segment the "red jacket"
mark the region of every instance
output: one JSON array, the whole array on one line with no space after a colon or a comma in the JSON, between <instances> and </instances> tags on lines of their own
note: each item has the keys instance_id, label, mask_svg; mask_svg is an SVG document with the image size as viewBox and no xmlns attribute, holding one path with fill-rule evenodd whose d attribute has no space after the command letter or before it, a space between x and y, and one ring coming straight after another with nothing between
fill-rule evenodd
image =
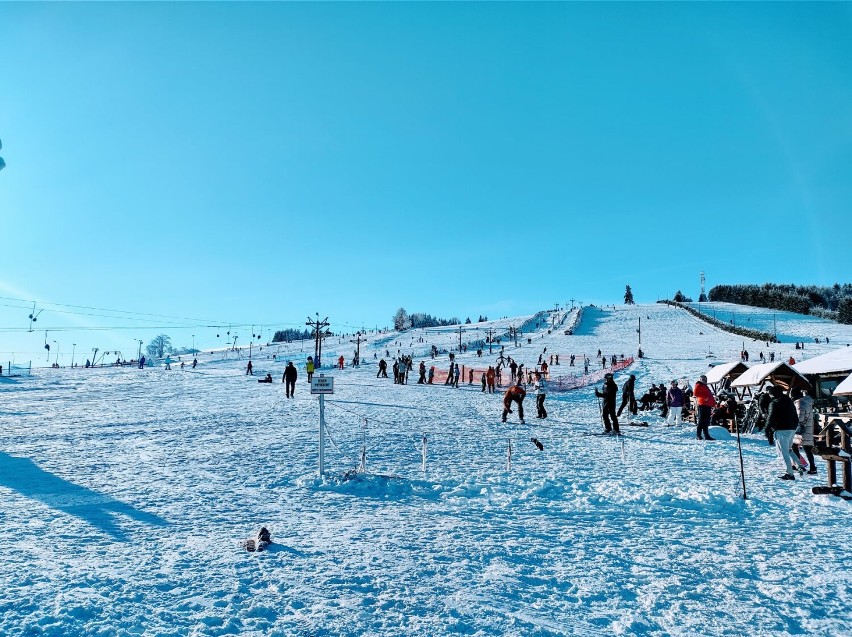
<instances>
[{"instance_id":1,"label":"red jacket","mask_svg":"<svg viewBox=\"0 0 852 637\"><path fill-rule=\"evenodd\" d=\"M510 407L512 401L520 403L524 400L526 393L525 389L518 385L513 385L507 389L504 395L503 403L506 408Z\"/></svg>"},{"instance_id":2,"label":"red jacket","mask_svg":"<svg viewBox=\"0 0 852 637\"><path fill-rule=\"evenodd\" d=\"M693 392L697 405L714 407L716 403L715 399L709 387L704 383L700 381L697 381Z\"/></svg>"}]
</instances>

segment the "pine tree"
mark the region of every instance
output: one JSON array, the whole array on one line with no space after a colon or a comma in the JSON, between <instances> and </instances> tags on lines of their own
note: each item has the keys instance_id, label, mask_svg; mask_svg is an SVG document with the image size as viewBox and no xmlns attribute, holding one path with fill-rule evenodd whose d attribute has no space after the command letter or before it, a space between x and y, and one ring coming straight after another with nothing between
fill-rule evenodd
<instances>
[{"instance_id":1,"label":"pine tree","mask_svg":"<svg viewBox=\"0 0 852 637\"><path fill-rule=\"evenodd\" d=\"M841 299L838 305L838 321L845 324L852 324L852 297L846 297Z\"/></svg>"},{"instance_id":2,"label":"pine tree","mask_svg":"<svg viewBox=\"0 0 852 637\"><path fill-rule=\"evenodd\" d=\"M633 294L630 285L627 285L626 288L624 298L624 302L626 305L630 305L634 304Z\"/></svg>"}]
</instances>

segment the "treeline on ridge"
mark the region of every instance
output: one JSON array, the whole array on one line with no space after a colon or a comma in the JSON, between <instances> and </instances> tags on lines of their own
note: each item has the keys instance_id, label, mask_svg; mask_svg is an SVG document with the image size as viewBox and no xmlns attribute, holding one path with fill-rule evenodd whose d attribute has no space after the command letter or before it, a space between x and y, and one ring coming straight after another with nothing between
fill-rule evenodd
<instances>
[{"instance_id":1,"label":"treeline on ridge","mask_svg":"<svg viewBox=\"0 0 852 637\"><path fill-rule=\"evenodd\" d=\"M726 302L819 316L852 325L852 284L836 284L832 286L799 286L791 284L777 284L768 283L761 285L716 285L709 292L709 301Z\"/></svg>"},{"instance_id":2,"label":"treeline on ridge","mask_svg":"<svg viewBox=\"0 0 852 637\"><path fill-rule=\"evenodd\" d=\"M448 319L443 319L434 317L427 313L416 312L410 314L403 308L399 308L394 315L393 319L394 329L400 331L411 328L422 328L447 326L461 324L459 318L455 317ZM479 316L479 322L486 321L487 317ZM469 324L472 322L469 317L464 323Z\"/></svg>"},{"instance_id":3,"label":"treeline on ridge","mask_svg":"<svg viewBox=\"0 0 852 637\"><path fill-rule=\"evenodd\" d=\"M300 330L292 328L281 330L277 330L274 334L272 341L273 343L286 342L291 342L299 340L314 339L314 332L308 329Z\"/></svg>"}]
</instances>

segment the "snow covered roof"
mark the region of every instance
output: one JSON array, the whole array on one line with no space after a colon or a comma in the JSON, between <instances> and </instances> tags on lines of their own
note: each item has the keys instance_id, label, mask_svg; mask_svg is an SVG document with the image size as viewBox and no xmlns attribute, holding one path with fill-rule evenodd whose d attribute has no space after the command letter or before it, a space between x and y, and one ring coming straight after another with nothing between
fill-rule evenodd
<instances>
[{"instance_id":1,"label":"snow covered roof","mask_svg":"<svg viewBox=\"0 0 852 637\"><path fill-rule=\"evenodd\" d=\"M852 374L842 381L834 390L833 395L852 395Z\"/></svg>"},{"instance_id":2,"label":"snow covered roof","mask_svg":"<svg viewBox=\"0 0 852 637\"><path fill-rule=\"evenodd\" d=\"M706 374L708 384L714 384L723 380L724 378L729 377L733 380L737 378L746 371L748 370L748 366L741 362L736 362L726 363L715 366L708 370Z\"/></svg>"},{"instance_id":3,"label":"snow covered roof","mask_svg":"<svg viewBox=\"0 0 852 637\"><path fill-rule=\"evenodd\" d=\"M793 387L810 388L810 382L791 366L784 362L771 362L749 368L730 384L732 388L737 387L756 386L768 381L787 390Z\"/></svg>"},{"instance_id":4,"label":"snow covered roof","mask_svg":"<svg viewBox=\"0 0 852 637\"><path fill-rule=\"evenodd\" d=\"M822 374L834 372L852 371L852 347L843 347L838 349L800 362L794 365L794 369L802 374Z\"/></svg>"}]
</instances>

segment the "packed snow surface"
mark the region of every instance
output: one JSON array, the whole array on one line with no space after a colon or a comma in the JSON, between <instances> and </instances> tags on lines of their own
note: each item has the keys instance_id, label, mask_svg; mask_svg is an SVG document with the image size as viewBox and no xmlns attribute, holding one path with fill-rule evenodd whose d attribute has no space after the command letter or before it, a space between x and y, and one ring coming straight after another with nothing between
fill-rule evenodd
<instances>
[{"instance_id":1,"label":"packed snow surface","mask_svg":"<svg viewBox=\"0 0 852 637\"><path fill-rule=\"evenodd\" d=\"M480 358L469 348L458 361L478 369L472 386L417 385L417 364L448 368L448 355L428 356L433 343L443 350L458 347L458 327L368 335L359 369L348 366L354 347L347 336L326 339L321 372L334 377L334 394L326 397L326 476L318 477L319 400L309 393L303 363L307 343L254 350L255 378L244 375L248 352L204 352L197 368L36 369L31 377L0 380L0 552L0 635L95 636L345 635L852 635L852 553L849 540L850 502L811 494L811 487L825 482L823 462L818 475L781 482L779 459L760 434L741 437L748 499L744 500L736 438L717 428L717 442L696 441L692 426L666 427L657 416L647 414L648 428L623 426L625 439L591 435L602 430L593 388L547 396L548 419L536 420L532 390L526 401L526 426L512 413L507 424L500 423L501 394L482 393L478 371L495 362L500 351L529 366L558 354L553 376L582 371L568 366L571 353L600 369L597 353L631 356L640 344L647 356L616 376L619 387L632 372L639 396L653 382L697 378L711 363L738 360L743 339L713 328L678 308L654 305L586 309L573 335L564 334L573 311L461 327L463 343L482 338L490 326L502 340ZM832 324L831 343L816 345L807 320L784 321L784 330L809 344L803 354L791 342L773 346L778 356L813 356L852 341L852 329ZM378 357L392 363L397 351L415 356L408 386L376 377ZM263 525L271 529L274 544L262 553L248 553L240 545ZM300 362L296 397L285 399L281 376L286 359ZM504 328L525 324L516 348ZM327 367L343 353L348 363L342 371ZM745 342L755 356L764 343ZM255 382L268 371L275 383ZM353 473L363 458L367 472Z\"/></svg>"}]
</instances>

